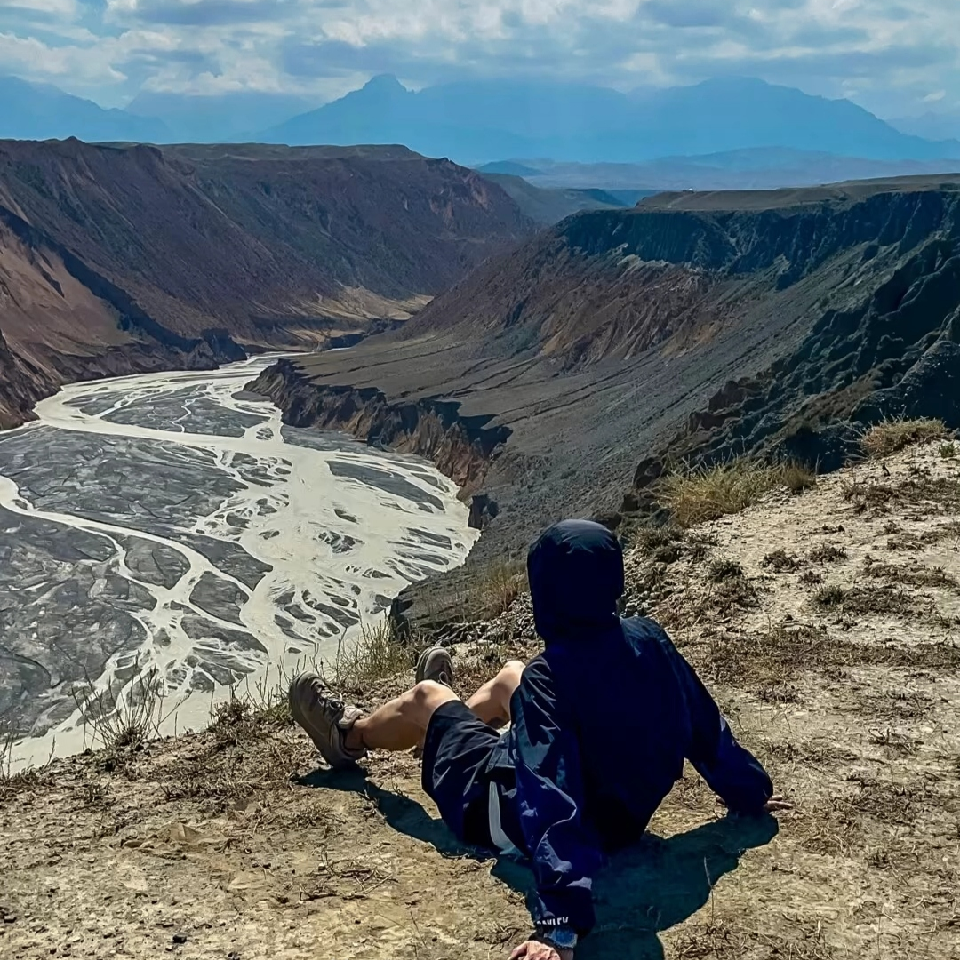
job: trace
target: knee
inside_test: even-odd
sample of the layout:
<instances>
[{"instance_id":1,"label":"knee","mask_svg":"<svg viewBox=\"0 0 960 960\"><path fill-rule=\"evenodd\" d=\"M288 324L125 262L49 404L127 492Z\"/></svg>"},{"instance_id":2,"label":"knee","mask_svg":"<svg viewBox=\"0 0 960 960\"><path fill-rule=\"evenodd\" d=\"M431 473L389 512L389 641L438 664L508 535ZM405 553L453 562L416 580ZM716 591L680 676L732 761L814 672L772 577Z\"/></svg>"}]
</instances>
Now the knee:
<instances>
[{"instance_id":1,"label":"knee","mask_svg":"<svg viewBox=\"0 0 960 960\"><path fill-rule=\"evenodd\" d=\"M431 680L425 680L418 683L411 689L409 696L406 700L407 714L409 720L424 726L438 707L452 699L456 699L456 695L446 686Z\"/></svg>"},{"instance_id":2,"label":"knee","mask_svg":"<svg viewBox=\"0 0 960 960\"><path fill-rule=\"evenodd\" d=\"M435 701L440 693L448 688L432 680L424 680L417 683L411 690L411 699L413 703L419 707L423 707Z\"/></svg>"},{"instance_id":3,"label":"knee","mask_svg":"<svg viewBox=\"0 0 960 960\"><path fill-rule=\"evenodd\" d=\"M500 674L503 679L509 680L516 685L519 681L525 668L525 662L518 660L509 660L504 665Z\"/></svg>"}]
</instances>

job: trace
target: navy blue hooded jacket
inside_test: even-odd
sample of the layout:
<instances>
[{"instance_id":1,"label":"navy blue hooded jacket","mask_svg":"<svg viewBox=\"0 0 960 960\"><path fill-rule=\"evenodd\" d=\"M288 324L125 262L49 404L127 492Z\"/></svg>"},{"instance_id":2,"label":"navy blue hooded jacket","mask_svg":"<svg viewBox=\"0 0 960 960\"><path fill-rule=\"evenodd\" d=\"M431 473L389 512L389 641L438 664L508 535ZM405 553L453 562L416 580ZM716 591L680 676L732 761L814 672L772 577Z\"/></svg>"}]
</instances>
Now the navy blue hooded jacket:
<instances>
[{"instance_id":1,"label":"navy blue hooded jacket","mask_svg":"<svg viewBox=\"0 0 960 960\"><path fill-rule=\"evenodd\" d=\"M536 629L545 642L545 651L528 665L511 703L512 725L491 761L493 780L499 784L501 827L511 842L531 858L537 889L533 920L542 925L565 925L585 934L594 924L591 882L604 854L640 838L651 817L682 772L685 757L733 811L760 812L772 793L771 781L757 760L739 744L699 679L656 622L640 618L620 619L616 607L624 586L623 556L615 535L597 523L574 520L551 526L530 549L528 567Z\"/></svg>"}]
</instances>

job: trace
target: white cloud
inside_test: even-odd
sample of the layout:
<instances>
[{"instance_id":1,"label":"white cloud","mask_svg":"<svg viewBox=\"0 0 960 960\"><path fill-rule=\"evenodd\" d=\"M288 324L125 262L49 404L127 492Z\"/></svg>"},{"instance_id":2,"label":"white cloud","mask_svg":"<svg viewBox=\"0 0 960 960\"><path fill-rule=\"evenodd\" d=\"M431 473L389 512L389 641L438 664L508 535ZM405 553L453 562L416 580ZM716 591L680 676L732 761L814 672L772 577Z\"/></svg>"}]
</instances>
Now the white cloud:
<instances>
[{"instance_id":1,"label":"white cloud","mask_svg":"<svg viewBox=\"0 0 960 960\"><path fill-rule=\"evenodd\" d=\"M65 88L76 86L92 86L101 87L122 82L126 77L108 62L89 56L91 47L67 46L50 46L34 38L25 38L6 33L0 33L0 62L5 65L7 72L15 73L29 78L58 83Z\"/></svg>"},{"instance_id":2,"label":"white cloud","mask_svg":"<svg viewBox=\"0 0 960 960\"><path fill-rule=\"evenodd\" d=\"M158 90L287 90L336 96L377 72L393 72L415 86L458 76L544 76L629 87L694 81L718 74L755 75L830 96L851 96L877 112L893 116L928 102L960 103L960 4L953 0L104 0L0 0L0 56L6 70L112 100L143 87Z\"/></svg>"},{"instance_id":3,"label":"white cloud","mask_svg":"<svg viewBox=\"0 0 960 960\"><path fill-rule=\"evenodd\" d=\"M7 13L18 14L28 19L32 16L42 18L60 18L72 20L76 17L78 8L76 0L0 0L0 14Z\"/></svg>"}]
</instances>

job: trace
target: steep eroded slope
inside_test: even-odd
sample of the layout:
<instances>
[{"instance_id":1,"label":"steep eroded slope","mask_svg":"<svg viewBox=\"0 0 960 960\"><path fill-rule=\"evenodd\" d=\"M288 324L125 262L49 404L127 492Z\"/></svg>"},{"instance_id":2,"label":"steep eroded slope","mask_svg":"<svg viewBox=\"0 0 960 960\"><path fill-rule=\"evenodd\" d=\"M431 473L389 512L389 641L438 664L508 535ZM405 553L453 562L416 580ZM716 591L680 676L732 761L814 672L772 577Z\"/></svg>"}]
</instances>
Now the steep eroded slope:
<instances>
[{"instance_id":1,"label":"steep eroded slope","mask_svg":"<svg viewBox=\"0 0 960 960\"><path fill-rule=\"evenodd\" d=\"M362 331L371 320L405 319L491 253L511 245L533 228L505 193L476 174L444 160L428 160L402 148L315 148L95 146L74 141L0 144L0 328L10 350L32 367L20 394L5 380L0 401L8 420L18 421L32 394L43 395L67 378L214 362L243 354L238 345L254 347L314 344L336 333Z\"/></svg>"},{"instance_id":2,"label":"steep eroded slope","mask_svg":"<svg viewBox=\"0 0 960 960\"><path fill-rule=\"evenodd\" d=\"M770 449L823 461L834 441L804 416L810 406L822 410L824 425L847 418L874 419L884 413L932 413L954 419L960 363L956 346L960 285L956 283L959 195L956 183L927 178L768 193L660 195L628 211L598 211L570 218L504 257L489 261L392 335L370 341L348 354L316 357L264 378L261 386L288 408L292 422L344 425L378 439L381 424L355 415L370 396L400 412L404 445L431 456L441 445L435 433L418 443L418 415L441 400L486 430L509 436L467 481L466 493L482 493L490 528L475 552L479 561L520 547L543 523L560 516L618 510L634 475L641 487L658 474L670 456L729 456Z\"/></svg>"}]
</instances>

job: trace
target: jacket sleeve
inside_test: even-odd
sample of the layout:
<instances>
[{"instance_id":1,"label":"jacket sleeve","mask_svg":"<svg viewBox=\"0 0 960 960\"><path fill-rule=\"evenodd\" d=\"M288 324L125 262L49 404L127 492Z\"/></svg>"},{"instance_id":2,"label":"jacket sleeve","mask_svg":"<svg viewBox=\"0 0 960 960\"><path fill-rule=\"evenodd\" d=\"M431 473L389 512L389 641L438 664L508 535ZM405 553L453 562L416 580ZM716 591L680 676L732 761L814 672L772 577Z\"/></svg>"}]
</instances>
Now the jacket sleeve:
<instances>
[{"instance_id":1,"label":"jacket sleeve","mask_svg":"<svg viewBox=\"0 0 960 960\"><path fill-rule=\"evenodd\" d=\"M599 841L582 819L583 790L578 746L574 734L558 723L555 691L548 667L535 661L527 669L511 704L514 759L517 777L517 806L527 849L531 856L536 888L533 918L537 925L570 927L582 934L589 932L595 921L592 894L592 878L603 861Z\"/></svg>"},{"instance_id":2,"label":"jacket sleeve","mask_svg":"<svg viewBox=\"0 0 960 960\"><path fill-rule=\"evenodd\" d=\"M674 663L674 669L679 681L690 722L691 734L687 757L712 790L720 797L732 812L760 813L772 794L772 782L760 762L736 740L725 718L693 669L664 634L664 642Z\"/></svg>"}]
</instances>

